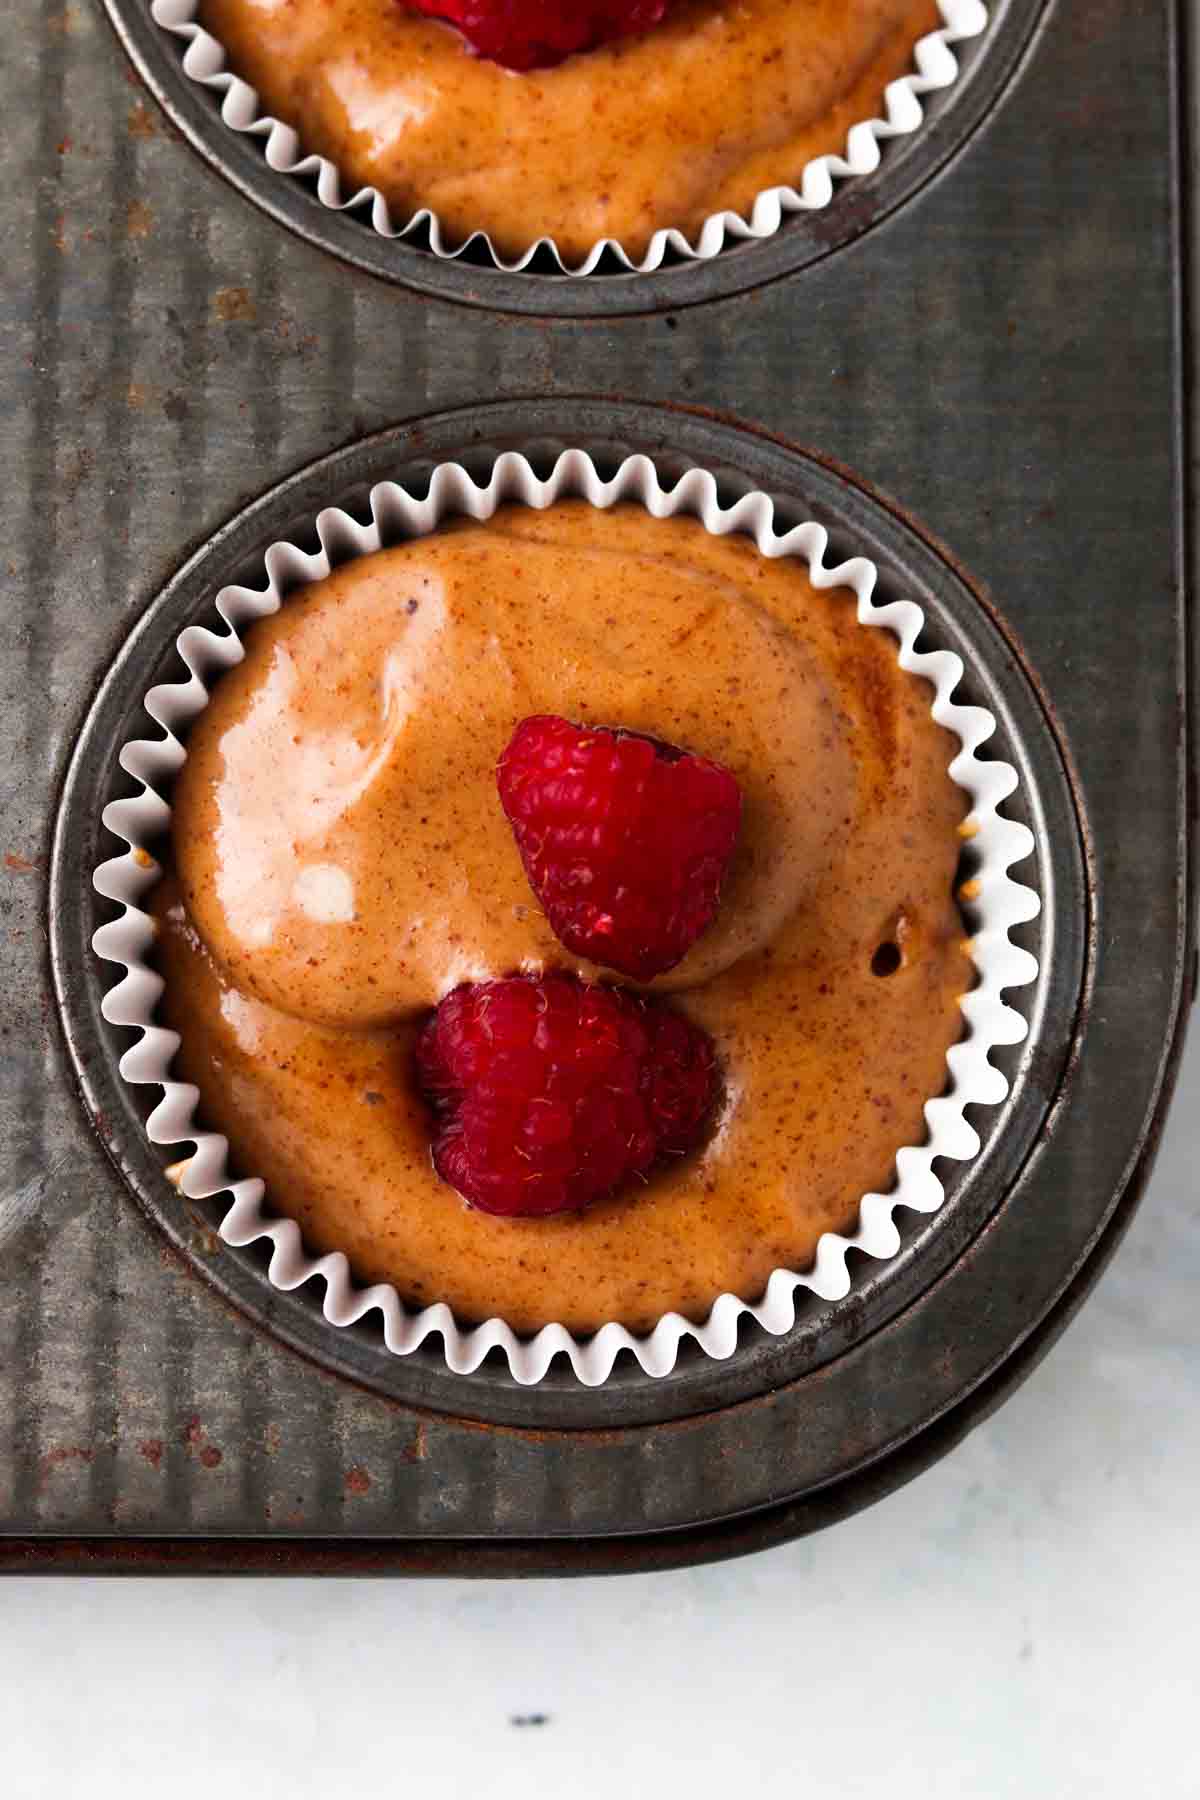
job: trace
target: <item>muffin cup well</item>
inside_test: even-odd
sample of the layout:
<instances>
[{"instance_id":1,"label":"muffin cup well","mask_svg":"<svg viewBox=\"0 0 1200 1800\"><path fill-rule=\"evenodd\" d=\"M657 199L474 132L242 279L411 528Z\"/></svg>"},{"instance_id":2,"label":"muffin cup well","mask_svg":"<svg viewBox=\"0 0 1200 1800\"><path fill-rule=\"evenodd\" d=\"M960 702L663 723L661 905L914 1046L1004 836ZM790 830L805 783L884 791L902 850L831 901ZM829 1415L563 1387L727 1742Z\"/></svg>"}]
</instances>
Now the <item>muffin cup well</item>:
<instances>
[{"instance_id":1,"label":"muffin cup well","mask_svg":"<svg viewBox=\"0 0 1200 1800\"><path fill-rule=\"evenodd\" d=\"M881 1261L898 1252L897 1207L933 1214L945 1200L935 1159L971 1160L981 1146L966 1107L1001 1103L1009 1084L988 1058L992 1048L1023 1041L1027 1022L1002 996L1035 980L1037 961L1009 938L1013 927L1037 916L1039 896L1008 872L1035 848L1031 831L998 810L1019 783L1013 765L977 754L996 729L991 712L953 701L965 667L954 651L916 649L926 619L910 599L875 604L876 565L859 555L826 567L827 531L811 521L777 534L771 498L752 492L723 508L713 475L693 468L665 491L648 456L631 456L606 480L583 450L566 450L543 480L523 456L510 452L498 456L485 487L454 462L438 465L422 500L389 481L372 488L368 525L333 507L316 516L317 552L277 541L265 551L266 588L226 587L215 598L226 633L190 625L175 641L190 678L150 688L143 704L164 735L126 743L118 761L143 790L106 806L102 821L128 848L95 870L94 886L124 910L93 935L96 953L125 970L102 1004L106 1020L142 1033L118 1065L128 1083L161 1085L162 1097L146 1121L155 1145L193 1144L193 1151L169 1171L186 1195L198 1199L229 1192L219 1235L232 1247L270 1239L269 1280L288 1291L319 1275L325 1280L324 1316L333 1326L346 1327L379 1309L387 1349L404 1356L439 1335L449 1370L468 1375L498 1346L518 1383L537 1383L560 1351L586 1386L606 1381L622 1348L651 1376L668 1375L687 1336L714 1359L733 1354L744 1314L775 1336L794 1327L798 1290L830 1303L846 1297L853 1283L846 1256L851 1247ZM155 926L140 902L162 873L149 848L170 826L169 787L188 754L181 736L208 702L210 683L243 658L242 629L280 608L287 590L322 579L340 564L395 542L427 535L452 515L487 519L506 501L541 508L575 495L599 508L635 500L656 518L688 513L713 534L750 534L762 555L800 557L815 587L853 590L862 627L889 630L899 642L898 663L933 687L932 717L961 741L948 772L969 797L972 876L965 901L977 984L961 999L965 1035L947 1053L947 1090L925 1103L926 1141L899 1149L893 1189L863 1196L854 1234L825 1233L810 1271L775 1270L755 1304L724 1292L701 1325L670 1312L643 1336L614 1321L583 1339L553 1321L525 1339L499 1318L462 1328L445 1302L411 1310L391 1284L357 1287L345 1254L309 1255L296 1222L268 1214L264 1182L254 1177L230 1179L226 1137L196 1127L199 1091L169 1074L179 1037L153 1020L163 983L151 965Z\"/></svg>"},{"instance_id":2,"label":"muffin cup well","mask_svg":"<svg viewBox=\"0 0 1200 1800\"><path fill-rule=\"evenodd\" d=\"M580 262L569 266L551 237L537 238L517 258L504 258L483 229L456 243L447 239L436 211L423 207L401 222L394 221L386 198L370 185L346 194L337 166L325 157L304 152L298 129L261 111L257 90L227 68L226 52L218 40L197 21L198 0L150 0L151 17L166 31L186 43L181 66L186 78L220 97L220 116L227 129L261 138L267 166L282 177L313 182L320 204L331 211L362 210L375 234L387 239L413 239L440 260L453 261L474 247L482 250L493 267L508 274L526 270L541 251L548 254L557 273L579 278L592 274L607 254L626 273L652 273L669 258L690 262L710 261L729 245L771 238L792 215L827 208L834 197L836 181L870 174L879 167L883 141L915 132L924 122L923 95L953 86L960 68L951 46L981 35L989 22L984 0L936 0L944 24L915 43L912 73L889 83L884 96L884 117L862 120L849 128L844 155L829 153L810 160L796 174L795 183L760 190L747 216L726 209L709 215L692 239L676 227L656 230L643 257L634 260L617 240L607 237L594 243Z\"/></svg>"}]
</instances>

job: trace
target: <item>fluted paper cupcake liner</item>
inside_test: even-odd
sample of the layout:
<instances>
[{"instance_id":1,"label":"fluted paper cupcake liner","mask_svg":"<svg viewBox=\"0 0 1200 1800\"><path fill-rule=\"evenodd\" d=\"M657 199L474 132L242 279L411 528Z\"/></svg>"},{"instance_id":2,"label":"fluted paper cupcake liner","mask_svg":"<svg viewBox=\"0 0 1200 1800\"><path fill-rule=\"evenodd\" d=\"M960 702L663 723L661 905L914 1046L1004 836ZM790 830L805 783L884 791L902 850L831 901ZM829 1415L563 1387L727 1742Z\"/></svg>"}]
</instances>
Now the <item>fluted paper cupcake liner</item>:
<instances>
[{"instance_id":1,"label":"fluted paper cupcake liner","mask_svg":"<svg viewBox=\"0 0 1200 1800\"><path fill-rule=\"evenodd\" d=\"M176 640L189 679L152 687L143 704L163 734L126 743L119 761L142 789L105 807L103 822L128 848L95 870L94 887L123 908L120 917L95 932L94 949L125 972L103 1001L105 1019L141 1034L119 1063L125 1080L163 1088L146 1128L155 1145L194 1147L178 1164L181 1189L192 1198L229 1195L219 1234L232 1247L270 1239L269 1280L286 1291L318 1277L324 1282L324 1315L332 1327L346 1327L377 1312L388 1349L404 1356L437 1335L449 1369L468 1376L497 1345L519 1383L539 1382L560 1351L587 1386L605 1382L620 1351L627 1348L648 1375L667 1375L689 1336L714 1359L734 1353L743 1314L776 1336L794 1327L798 1293L835 1303L851 1291L850 1248L884 1261L898 1252L897 1208L933 1214L945 1200L936 1159L970 1160L981 1145L965 1109L1002 1102L1009 1085L989 1053L1026 1037L1026 1020L1003 996L1035 980L1037 961L1009 937L1012 928L1038 914L1039 896L1009 873L1034 847L1031 831L999 810L1019 782L1012 765L977 754L996 729L991 712L954 701L965 667L956 652L916 648L926 620L914 600L875 603L876 567L861 555L827 567L828 532L814 521L777 533L772 500L755 492L722 507L713 475L690 469L668 492L647 456L631 456L606 480L583 451L564 451L546 480L515 452L499 456L484 487L454 462L437 467L424 500L387 481L372 489L368 525L333 507L317 516L318 552L277 541L265 551L266 588L227 586L215 598L226 633L190 625ZM198 1091L170 1075L179 1038L153 1017L164 984L152 965L155 928L141 901L162 873L149 849L171 825L170 786L186 757L185 732L208 702L210 684L243 658L242 630L280 607L288 590L323 578L342 562L430 532L454 514L487 520L504 501L543 508L566 496L581 496L597 508L637 500L655 517L690 513L713 534L748 533L764 556L800 558L815 587L853 590L860 626L894 634L900 667L932 685L932 717L960 740L948 772L968 797L974 871L970 887L970 946L978 980L961 1002L965 1033L947 1053L947 1088L925 1104L926 1140L899 1150L892 1191L863 1195L855 1231L822 1235L812 1269L773 1271L761 1299L751 1303L724 1292L700 1325L670 1312L642 1336L613 1321L584 1338L549 1320L535 1335L520 1337L502 1318L461 1326L445 1302L412 1309L389 1283L358 1287L345 1254L309 1255L296 1222L270 1213L263 1180L230 1177L227 1138L197 1126Z\"/></svg>"},{"instance_id":2,"label":"fluted paper cupcake liner","mask_svg":"<svg viewBox=\"0 0 1200 1800\"><path fill-rule=\"evenodd\" d=\"M334 162L303 149L301 134L291 125L261 111L257 90L228 69L224 46L197 21L198 0L151 0L150 11L157 24L186 43L182 66L185 77L219 96L222 122L233 131L261 138L266 164L283 178L314 180L321 205L336 211L361 209L375 232L387 239L423 238L436 258L452 261L473 245L482 245L496 268L508 273L523 271L541 249L549 252L560 273L579 278L591 274L608 251L626 271L646 273L659 269L670 252L688 261L710 261L728 244L770 238L792 214L821 210L831 204L837 182L875 172L885 141L917 132L924 120L923 96L952 86L960 69L952 46L982 34L989 17L982 0L936 0L944 25L915 42L912 73L889 83L884 96L884 117L862 120L849 128L844 154L828 153L809 160L796 174L794 183L760 190L747 216L728 210L711 213L691 239L679 228L656 229L643 258L635 261L614 238L599 239L574 267L565 262L552 238L540 237L514 259L505 259L482 229L458 243L449 240L435 211L422 207L398 223L381 192L369 185L348 193Z\"/></svg>"}]
</instances>

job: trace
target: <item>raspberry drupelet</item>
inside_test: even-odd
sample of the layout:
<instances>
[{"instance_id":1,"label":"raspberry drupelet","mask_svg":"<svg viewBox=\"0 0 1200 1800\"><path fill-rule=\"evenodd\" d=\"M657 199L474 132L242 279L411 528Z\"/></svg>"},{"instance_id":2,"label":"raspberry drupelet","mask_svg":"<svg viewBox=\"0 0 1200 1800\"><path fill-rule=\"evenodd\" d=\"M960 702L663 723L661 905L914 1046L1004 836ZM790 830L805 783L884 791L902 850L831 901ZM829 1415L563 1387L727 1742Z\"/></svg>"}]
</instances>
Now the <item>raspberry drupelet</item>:
<instances>
[{"instance_id":1,"label":"raspberry drupelet","mask_svg":"<svg viewBox=\"0 0 1200 1800\"><path fill-rule=\"evenodd\" d=\"M537 1217L579 1209L618 1193L666 1159L683 1155L701 1140L713 1110L718 1082L713 1045L705 1032L666 1006L562 973L537 978L524 976L460 986L443 999L422 1032L416 1051L419 1083L437 1118L432 1155L438 1174L478 1209L494 1215Z\"/></svg>"},{"instance_id":2,"label":"raspberry drupelet","mask_svg":"<svg viewBox=\"0 0 1200 1800\"><path fill-rule=\"evenodd\" d=\"M517 73L552 66L573 54L586 51L623 36L645 32L663 20L670 0L403 0L407 8L456 25L477 53Z\"/></svg>"},{"instance_id":3,"label":"raspberry drupelet","mask_svg":"<svg viewBox=\"0 0 1200 1800\"><path fill-rule=\"evenodd\" d=\"M555 934L570 951L643 983L675 967L716 916L723 879L736 844L741 818L741 793L733 774L714 762L637 733L579 726L555 716L532 716L518 726L498 765L497 779L501 803L513 829L528 878Z\"/></svg>"}]
</instances>

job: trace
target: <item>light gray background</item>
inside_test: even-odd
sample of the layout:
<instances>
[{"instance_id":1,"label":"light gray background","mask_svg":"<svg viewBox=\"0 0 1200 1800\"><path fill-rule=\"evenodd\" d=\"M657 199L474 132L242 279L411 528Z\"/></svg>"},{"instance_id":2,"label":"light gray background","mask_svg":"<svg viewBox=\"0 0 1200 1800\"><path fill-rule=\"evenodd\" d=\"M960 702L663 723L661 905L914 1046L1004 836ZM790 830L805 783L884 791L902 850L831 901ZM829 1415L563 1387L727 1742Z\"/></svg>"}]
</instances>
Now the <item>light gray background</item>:
<instances>
[{"instance_id":1,"label":"light gray background","mask_svg":"<svg viewBox=\"0 0 1200 1800\"><path fill-rule=\"evenodd\" d=\"M1191 1800L1200 1795L1200 1554L1200 1032L1193 1036L1157 1171L1127 1240L1077 1320L1018 1395L939 1465L888 1501L816 1538L746 1560L691 1572L570 1583L9 1580L0 1586L0 1790L8 1800L127 1800L142 1794L292 1800L373 1790L401 1797L428 1783L446 1800L634 1799L746 1795L766 1781L811 1800L885 1794L902 1799Z\"/></svg>"}]
</instances>

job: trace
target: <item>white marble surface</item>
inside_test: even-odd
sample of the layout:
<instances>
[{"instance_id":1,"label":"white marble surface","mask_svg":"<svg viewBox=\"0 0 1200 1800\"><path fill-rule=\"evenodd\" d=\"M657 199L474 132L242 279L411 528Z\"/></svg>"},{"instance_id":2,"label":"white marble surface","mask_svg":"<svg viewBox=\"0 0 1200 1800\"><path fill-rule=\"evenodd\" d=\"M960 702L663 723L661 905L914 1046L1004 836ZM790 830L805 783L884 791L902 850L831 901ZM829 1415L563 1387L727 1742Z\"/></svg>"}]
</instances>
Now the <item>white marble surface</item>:
<instances>
[{"instance_id":1,"label":"white marble surface","mask_svg":"<svg viewBox=\"0 0 1200 1800\"><path fill-rule=\"evenodd\" d=\"M401 1795L427 1779L448 1799L528 1800L560 1790L574 1800L738 1793L773 1777L801 1795L939 1800L1198 1800L1200 1747L1194 1720L1200 1677L1200 1032L1195 1032L1155 1179L1125 1244L1079 1318L1022 1391L940 1465L880 1506L814 1539L752 1559L693 1572L585 1583L131 1582L13 1580L0 1585L0 1735L4 1800L133 1800L141 1794L292 1800L353 1793L364 1784Z\"/></svg>"}]
</instances>

